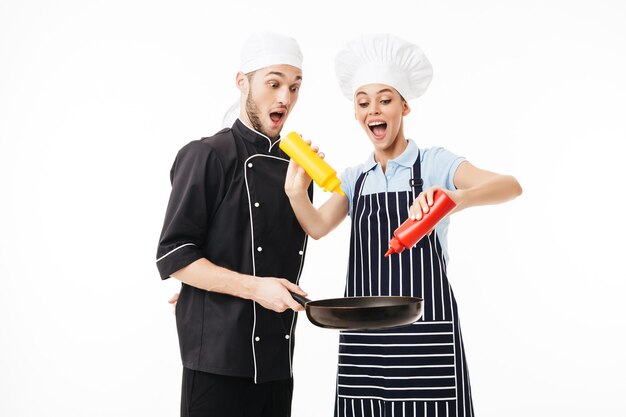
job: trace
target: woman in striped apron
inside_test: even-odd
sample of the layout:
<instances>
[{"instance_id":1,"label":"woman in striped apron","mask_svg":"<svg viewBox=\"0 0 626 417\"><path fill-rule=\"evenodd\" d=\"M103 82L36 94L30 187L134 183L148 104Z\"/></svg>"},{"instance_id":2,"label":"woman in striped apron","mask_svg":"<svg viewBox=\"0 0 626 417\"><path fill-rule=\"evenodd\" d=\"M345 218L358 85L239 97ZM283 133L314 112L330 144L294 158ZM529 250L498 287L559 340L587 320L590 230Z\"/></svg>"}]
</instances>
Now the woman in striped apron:
<instances>
[{"instance_id":1,"label":"woman in striped apron","mask_svg":"<svg viewBox=\"0 0 626 417\"><path fill-rule=\"evenodd\" d=\"M455 212L476 205L501 203L520 195L521 189L515 178L483 170L443 148L419 149L414 141L405 139L402 118L411 112L407 100L418 97L424 92L432 76L432 68L420 49L415 45L390 35L366 35L347 43L336 58L336 70L343 93L355 103L355 115L374 147L374 152L365 163L346 170L341 175L343 195L334 194L317 210L305 194L311 178L292 161L288 171L285 188L300 224L311 237L318 239L333 229L349 214L352 221L352 230L345 296L413 296L424 298L424 316L412 325L380 331L341 332L340 339L335 416L457 416L473 416L471 393L456 302L446 274L447 250L446 238L449 219L442 220L432 232L409 250L384 258L394 230L409 217L420 219L432 204L434 190L441 189L457 204Z\"/></svg>"},{"instance_id":2,"label":"woman in striped apron","mask_svg":"<svg viewBox=\"0 0 626 417\"><path fill-rule=\"evenodd\" d=\"M423 185L420 154L424 156L425 168L437 166L437 161L455 171L462 160L440 148L418 150L413 141L409 141L405 150L397 159L387 161L387 173L395 166L395 177L403 176L403 190L391 191L375 177L384 175L378 164L362 166L352 194L350 258L346 283L345 296L416 296L424 299L424 312L422 318L412 325L381 331L342 332L340 336L336 410L337 416L473 416L470 387L455 299L447 278L445 254L439 235L447 224L447 220L414 247L397 255L383 257L394 231L409 215L409 207L421 192ZM448 172L434 173L424 177L449 177ZM350 184L350 170L341 176Z\"/></svg>"}]
</instances>

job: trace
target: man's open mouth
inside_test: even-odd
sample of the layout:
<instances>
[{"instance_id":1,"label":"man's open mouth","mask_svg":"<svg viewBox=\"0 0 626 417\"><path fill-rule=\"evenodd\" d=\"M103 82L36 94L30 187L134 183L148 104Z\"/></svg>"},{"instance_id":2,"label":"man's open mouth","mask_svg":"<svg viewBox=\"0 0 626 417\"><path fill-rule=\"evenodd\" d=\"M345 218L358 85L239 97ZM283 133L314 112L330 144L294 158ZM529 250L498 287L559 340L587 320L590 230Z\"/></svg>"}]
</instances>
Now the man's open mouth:
<instances>
[{"instance_id":1,"label":"man's open mouth","mask_svg":"<svg viewBox=\"0 0 626 417\"><path fill-rule=\"evenodd\" d=\"M286 113L281 111L277 111L275 112L271 112L270 115L270 119L275 123L279 123L283 118L285 114Z\"/></svg>"}]
</instances>

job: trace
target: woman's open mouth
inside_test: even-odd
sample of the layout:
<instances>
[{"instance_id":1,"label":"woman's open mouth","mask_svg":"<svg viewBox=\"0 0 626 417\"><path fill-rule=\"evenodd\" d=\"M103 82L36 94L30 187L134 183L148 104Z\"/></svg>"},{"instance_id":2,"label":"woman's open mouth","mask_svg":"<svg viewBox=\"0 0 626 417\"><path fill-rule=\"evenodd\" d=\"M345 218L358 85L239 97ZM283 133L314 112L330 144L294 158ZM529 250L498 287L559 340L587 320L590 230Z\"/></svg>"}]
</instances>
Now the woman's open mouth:
<instances>
[{"instance_id":1,"label":"woman's open mouth","mask_svg":"<svg viewBox=\"0 0 626 417\"><path fill-rule=\"evenodd\" d=\"M370 122L368 125L374 136L377 140L380 140L384 138L386 132L387 126L386 122L380 121L376 121L374 122Z\"/></svg>"}]
</instances>

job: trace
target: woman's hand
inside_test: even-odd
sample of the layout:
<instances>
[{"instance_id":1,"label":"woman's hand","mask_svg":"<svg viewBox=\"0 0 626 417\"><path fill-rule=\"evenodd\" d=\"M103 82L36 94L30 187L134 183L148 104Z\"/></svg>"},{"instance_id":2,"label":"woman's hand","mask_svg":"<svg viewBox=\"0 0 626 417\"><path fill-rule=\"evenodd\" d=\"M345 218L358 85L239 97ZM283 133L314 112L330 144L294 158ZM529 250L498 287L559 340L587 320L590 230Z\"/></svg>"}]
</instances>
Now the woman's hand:
<instances>
[{"instance_id":1,"label":"woman's hand","mask_svg":"<svg viewBox=\"0 0 626 417\"><path fill-rule=\"evenodd\" d=\"M409 209L409 217L413 220L421 220L424 214L428 213L434 202L434 193L438 190L444 193L454 201L457 206L450 214L452 214L458 207L461 199L460 190L454 191L447 190L437 186L433 186L421 192L413 203Z\"/></svg>"},{"instance_id":2,"label":"woman's hand","mask_svg":"<svg viewBox=\"0 0 626 417\"><path fill-rule=\"evenodd\" d=\"M306 192L312 180L305 170L292 159L289 164L285 179L285 183L284 187L286 195L290 198L297 196L306 194Z\"/></svg>"},{"instance_id":3,"label":"woman's hand","mask_svg":"<svg viewBox=\"0 0 626 417\"><path fill-rule=\"evenodd\" d=\"M292 159L290 161L285 180L285 192L289 198L306 194L308 188L312 180L305 170ZM304 140L312 147L310 148L322 158L324 158L324 154L320 152L318 147L314 145L311 145L311 140Z\"/></svg>"}]
</instances>

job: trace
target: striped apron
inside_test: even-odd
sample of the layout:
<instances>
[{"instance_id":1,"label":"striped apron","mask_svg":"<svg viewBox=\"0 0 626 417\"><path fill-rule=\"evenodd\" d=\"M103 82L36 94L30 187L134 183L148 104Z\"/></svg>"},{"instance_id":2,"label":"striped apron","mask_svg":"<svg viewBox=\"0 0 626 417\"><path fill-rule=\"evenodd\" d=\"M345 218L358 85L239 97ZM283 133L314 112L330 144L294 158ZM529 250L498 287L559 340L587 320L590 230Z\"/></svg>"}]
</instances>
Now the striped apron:
<instances>
[{"instance_id":1,"label":"striped apron","mask_svg":"<svg viewBox=\"0 0 626 417\"><path fill-rule=\"evenodd\" d=\"M458 417L473 416L471 392L455 298L446 275L446 265L436 231L424 238L412 249L384 258L392 232L408 217L408 208L422 190L422 180L411 180L411 191L360 195L368 173L364 172L357 180L354 192L350 257L345 292L345 296L413 296L424 298L424 315L419 321L411 325L379 331L340 332L340 337L335 416L366 417L416 416ZM412 169L414 179L421 178L419 155Z\"/></svg>"}]
</instances>

